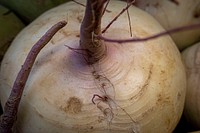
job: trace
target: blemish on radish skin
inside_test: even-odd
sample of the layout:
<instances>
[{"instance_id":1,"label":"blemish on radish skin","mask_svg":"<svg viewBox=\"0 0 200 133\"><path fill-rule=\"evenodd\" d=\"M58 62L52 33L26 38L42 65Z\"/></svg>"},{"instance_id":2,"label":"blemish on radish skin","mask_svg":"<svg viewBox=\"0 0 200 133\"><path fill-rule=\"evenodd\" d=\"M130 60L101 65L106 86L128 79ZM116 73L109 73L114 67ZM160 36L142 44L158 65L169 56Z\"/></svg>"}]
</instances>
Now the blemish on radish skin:
<instances>
[{"instance_id":1,"label":"blemish on radish skin","mask_svg":"<svg viewBox=\"0 0 200 133\"><path fill-rule=\"evenodd\" d=\"M149 114L155 110L155 106L153 106L147 110L143 113L141 114L140 119L142 119L146 117L147 115L148 117L148 113Z\"/></svg>"},{"instance_id":2,"label":"blemish on radish skin","mask_svg":"<svg viewBox=\"0 0 200 133\"><path fill-rule=\"evenodd\" d=\"M53 40L53 38L50 42L52 42L50 43L54 45L55 43Z\"/></svg>"},{"instance_id":3,"label":"blemish on radish skin","mask_svg":"<svg viewBox=\"0 0 200 133\"><path fill-rule=\"evenodd\" d=\"M98 116L98 122L101 123L105 120L105 117L101 116Z\"/></svg>"},{"instance_id":4,"label":"blemish on radish skin","mask_svg":"<svg viewBox=\"0 0 200 133\"><path fill-rule=\"evenodd\" d=\"M60 33L67 37L68 35L69 37L69 33L68 33L64 30L60 30Z\"/></svg>"},{"instance_id":5,"label":"blemish on radish skin","mask_svg":"<svg viewBox=\"0 0 200 133\"><path fill-rule=\"evenodd\" d=\"M78 22L81 23L83 18L83 16L82 15L78 15L77 18Z\"/></svg>"},{"instance_id":6,"label":"blemish on radish skin","mask_svg":"<svg viewBox=\"0 0 200 133\"><path fill-rule=\"evenodd\" d=\"M169 119L166 120L167 128L168 130L171 124L171 120Z\"/></svg>"},{"instance_id":7,"label":"blemish on radish skin","mask_svg":"<svg viewBox=\"0 0 200 133\"><path fill-rule=\"evenodd\" d=\"M158 93L156 105L163 105L170 104L171 103L170 98L170 96L167 96L165 95L161 92L159 95Z\"/></svg>"},{"instance_id":8,"label":"blemish on radish skin","mask_svg":"<svg viewBox=\"0 0 200 133\"><path fill-rule=\"evenodd\" d=\"M66 113L77 114L80 112L81 112L82 104L82 103L79 98L74 97L70 97L67 102L66 106L65 107L61 107L61 109L65 111Z\"/></svg>"}]
</instances>

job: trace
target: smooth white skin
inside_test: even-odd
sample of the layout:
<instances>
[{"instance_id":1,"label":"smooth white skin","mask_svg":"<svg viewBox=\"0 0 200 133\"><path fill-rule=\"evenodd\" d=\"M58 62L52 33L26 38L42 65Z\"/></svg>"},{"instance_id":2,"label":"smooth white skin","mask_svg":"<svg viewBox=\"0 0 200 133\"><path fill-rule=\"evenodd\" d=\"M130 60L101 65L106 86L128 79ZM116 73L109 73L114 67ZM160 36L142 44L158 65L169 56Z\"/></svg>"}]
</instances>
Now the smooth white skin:
<instances>
[{"instance_id":1,"label":"smooth white skin","mask_svg":"<svg viewBox=\"0 0 200 133\"><path fill-rule=\"evenodd\" d=\"M26 85L20 106L16 127L19 133L34 133L39 132L58 133L76 133L80 132L97 133L103 133L152 132L172 132L181 117L185 96L186 81L185 72L181 59L179 51L172 40L169 36L161 37L157 39L140 43L129 43L125 44L109 43L105 42L107 48L106 57L93 65L97 74L105 77L99 82L95 80L92 74L93 69L85 63L83 56L67 48L65 45L75 48L79 48L79 31L81 22L85 8L73 2L69 2L45 13L23 30L17 37L7 52L2 63L1 70L0 95L3 106L7 99L16 76L28 52L33 45L52 25L61 20L69 21L67 26L57 33L45 48L40 53L34 65L33 69ZM132 28L134 37L146 37L163 31L163 29L156 20L143 11L132 6L129 10L131 16ZM107 37L120 39L130 38L129 28L127 14L123 14L103 35ZM118 1L111 1L108 8L110 13L106 12L102 21L102 29L128 4ZM91 100L94 94L102 96L106 94L110 98L109 102L104 102L95 98L96 105L93 104ZM109 84L104 93L99 83Z\"/></svg>"},{"instance_id":2,"label":"smooth white skin","mask_svg":"<svg viewBox=\"0 0 200 133\"><path fill-rule=\"evenodd\" d=\"M195 24L200 22L200 1L198 0L189 0L191 1L185 0L175 0L179 2L179 4L178 5L173 2L170 0L140 0L136 1L138 7L148 12L149 13L158 20L163 27L167 30L183 26ZM196 42L200 40L200 29L195 29L197 30L193 30L176 33L172 34L172 37L179 49L182 50L187 47L190 46ZM196 17L194 16L197 15Z\"/></svg>"},{"instance_id":3,"label":"smooth white skin","mask_svg":"<svg viewBox=\"0 0 200 133\"><path fill-rule=\"evenodd\" d=\"M200 76L199 78L200 70L200 43L198 43L188 48L182 52L182 57L186 67L187 77L187 89L185 106L184 113L188 121L199 129L200 129L200 101L200 88L199 84Z\"/></svg>"}]
</instances>

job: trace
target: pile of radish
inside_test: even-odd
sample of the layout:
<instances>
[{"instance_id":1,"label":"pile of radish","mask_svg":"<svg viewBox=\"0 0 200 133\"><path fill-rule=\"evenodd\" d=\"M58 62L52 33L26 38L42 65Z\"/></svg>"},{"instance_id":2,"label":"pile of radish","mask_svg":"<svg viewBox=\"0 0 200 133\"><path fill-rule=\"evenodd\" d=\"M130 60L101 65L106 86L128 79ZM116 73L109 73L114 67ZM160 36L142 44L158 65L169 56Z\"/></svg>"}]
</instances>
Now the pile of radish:
<instances>
[{"instance_id":1,"label":"pile of radish","mask_svg":"<svg viewBox=\"0 0 200 133\"><path fill-rule=\"evenodd\" d=\"M191 108L191 102L197 105L198 97L196 91L190 93L188 89L194 87L193 78L198 71L194 65L198 64L198 53L191 50L184 52L182 57L180 52L183 48L198 40L192 40L191 36L186 36L190 41L183 43L177 38L166 34L168 29L152 16L144 10L138 8L140 4L136 2L129 3L121 1L109 0L78 0L68 2L46 12L40 16L20 32L12 43L5 55L1 63L0 80L0 94L1 104L5 106L4 111L9 113L1 115L0 132L37 133L79 133L136 133L157 132L168 133L173 132L179 122L185 107L185 113L194 124L198 126L200 125L198 118L200 109ZM8 108L12 108L12 102L21 101L12 114L17 113L17 119L14 119L12 124L6 124L6 120L11 118ZM16 86L22 87L21 97L17 96ZM32 66L25 63L30 61L34 55L36 58ZM191 26L187 28L184 34L190 34L188 28L195 28ZM195 101L191 100L190 96L196 94ZM199 30L195 30L195 35L199 36ZM198 84L198 79L194 77L196 85ZM44 48L38 45L44 43ZM186 82L191 80L191 86ZM188 65L185 70L184 63ZM135 3L138 7L131 5ZM29 76L27 71L31 70ZM194 27L200 27L198 24ZM161 33L166 36L159 35ZM193 46L195 50L197 46ZM7 101L9 97L11 101Z\"/></svg>"}]
</instances>

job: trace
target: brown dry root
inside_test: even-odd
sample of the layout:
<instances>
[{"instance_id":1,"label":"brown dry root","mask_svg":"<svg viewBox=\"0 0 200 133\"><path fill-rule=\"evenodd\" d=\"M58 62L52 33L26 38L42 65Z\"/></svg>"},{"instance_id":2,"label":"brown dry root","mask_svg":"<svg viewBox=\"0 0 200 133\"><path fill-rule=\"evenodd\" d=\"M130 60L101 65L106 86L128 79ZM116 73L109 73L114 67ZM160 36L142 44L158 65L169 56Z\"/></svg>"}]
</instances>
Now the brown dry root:
<instances>
[{"instance_id":1,"label":"brown dry root","mask_svg":"<svg viewBox=\"0 0 200 133\"><path fill-rule=\"evenodd\" d=\"M197 24L191 25L176 28L169 30L159 33L156 34L148 37L141 38L137 38L123 39L112 39L104 37L101 35L96 35L96 39L97 38L101 40L103 40L107 42L122 43L137 42L142 42L147 41L161 37L167 35L179 32L183 32L184 31L196 29L200 28L200 23Z\"/></svg>"},{"instance_id":2,"label":"brown dry root","mask_svg":"<svg viewBox=\"0 0 200 133\"><path fill-rule=\"evenodd\" d=\"M32 48L29 53L19 73L18 74L13 86L11 93L5 105L3 114L2 115L0 121L0 132L3 133L11 133L13 125L16 120L17 116L18 108L25 85L31 70L36 58L40 51L51 39L57 32L59 30L64 27L67 23L64 21L60 21L62 22L59 22L50 28Z\"/></svg>"}]
</instances>

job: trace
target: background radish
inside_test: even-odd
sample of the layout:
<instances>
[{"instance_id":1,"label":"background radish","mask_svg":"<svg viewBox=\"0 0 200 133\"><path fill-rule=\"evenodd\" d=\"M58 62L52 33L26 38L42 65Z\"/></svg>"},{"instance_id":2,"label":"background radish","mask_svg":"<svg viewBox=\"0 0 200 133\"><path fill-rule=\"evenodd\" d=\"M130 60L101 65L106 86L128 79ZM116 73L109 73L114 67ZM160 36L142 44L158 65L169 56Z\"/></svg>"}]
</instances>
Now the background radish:
<instances>
[{"instance_id":1,"label":"background radish","mask_svg":"<svg viewBox=\"0 0 200 133\"><path fill-rule=\"evenodd\" d=\"M24 22L29 23L31 22L41 14L47 10L59 5L68 1L70 0L16 0L0 0L0 4L1 4L5 6L16 13Z\"/></svg>"},{"instance_id":2,"label":"background radish","mask_svg":"<svg viewBox=\"0 0 200 133\"><path fill-rule=\"evenodd\" d=\"M103 16L100 28L100 15L97 11L102 10L99 5L102 1L96 5L94 0L87 0L86 18L83 18L85 7L74 2L70 2L62 5L47 12L38 18L21 32L14 41L6 54L1 67L1 87L0 91L2 103L4 105L10 93L15 78L23 63L25 58L33 45L50 27L59 21L63 20L67 20L67 26L58 32L38 56L26 85L20 105L18 117L14 130L21 133L26 132L60 132L93 132L97 133L114 132L172 132L177 124L181 116L184 104L186 83L185 71L181 59L180 54L173 41L169 36L161 37L154 40L137 43L128 43L122 44L105 42L96 38L94 34L101 35L101 31L124 8L128 4L118 1L110 1L107 9ZM129 10L131 17L132 31L133 37L145 37L165 31L157 21L143 11L132 6ZM103 35L110 38L125 39L130 37L129 27L126 14L122 14Z\"/></svg>"},{"instance_id":3,"label":"background radish","mask_svg":"<svg viewBox=\"0 0 200 133\"><path fill-rule=\"evenodd\" d=\"M166 30L172 29L177 27L199 23L200 21L200 1L198 0L190 0L192 1L184 0L136 0L136 1L135 5L140 8L148 12L157 19ZM198 41L200 38L200 29L195 29L197 30L193 30L182 32L176 33L171 35L176 44L180 50L182 50Z\"/></svg>"},{"instance_id":4,"label":"background radish","mask_svg":"<svg viewBox=\"0 0 200 133\"><path fill-rule=\"evenodd\" d=\"M14 38L24 26L24 25L17 16L10 11L6 8L0 5L0 26L1 24L0 29L0 60L2 59L4 54L5 54L5 52L10 44Z\"/></svg>"},{"instance_id":5,"label":"background radish","mask_svg":"<svg viewBox=\"0 0 200 133\"><path fill-rule=\"evenodd\" d=\"M199 99L200 95L199 82L199 68L200 70L199 64L200 58L199 54L200 50L199 45L200 47L200 43L198 43L188 48L182 52L182 57L184 62L186 66L187 76L187 91L186 96L185 111L185 115L188 121L198 129L200 129L200 119L199 121L200 113L200 106Z\"/></svg>"}]
</instances>

